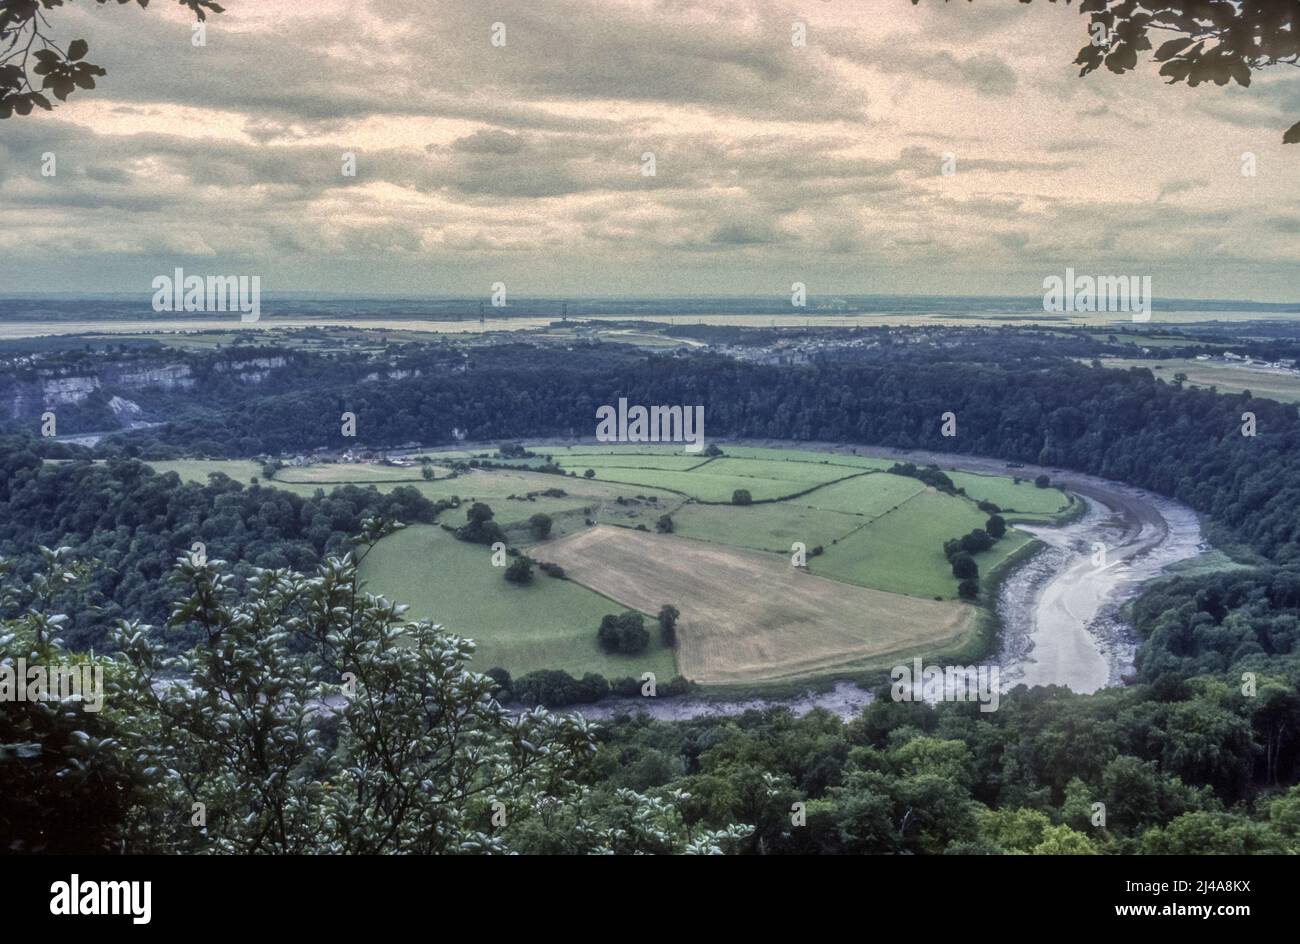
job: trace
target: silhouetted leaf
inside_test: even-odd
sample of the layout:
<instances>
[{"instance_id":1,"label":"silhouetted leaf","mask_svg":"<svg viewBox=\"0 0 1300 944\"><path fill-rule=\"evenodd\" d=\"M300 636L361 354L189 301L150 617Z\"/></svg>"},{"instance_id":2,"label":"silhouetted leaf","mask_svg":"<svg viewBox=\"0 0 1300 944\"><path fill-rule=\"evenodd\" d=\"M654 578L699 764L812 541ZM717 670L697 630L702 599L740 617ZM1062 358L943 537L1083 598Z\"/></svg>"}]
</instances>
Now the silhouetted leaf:
<instances>
[{"instance_id":1,"label":"silhouetted leaf","mask_svg":"<svg viewBox=\"0 0 1300 944\"><path fill-rule=\"evenodd\" d=\"M1162 44L1157 50L1154 58L1158 61L1165 61L1190 46L1195 40L1191 37L1186 37L1171 40Z\"/></svg>"},{"instance_id":2,"label":"silhouetted leaf","mask_svg":"<svg viewBox=\"0 0 1300 944\"><path fill-rule=\"evenodd\" d=\"M1105 64L1110 71L1118 74L1130 70L1136 66L1137 59L1136 52L1130 45L1119 45L1105 58Z\"/></svg>"}]
</instances>

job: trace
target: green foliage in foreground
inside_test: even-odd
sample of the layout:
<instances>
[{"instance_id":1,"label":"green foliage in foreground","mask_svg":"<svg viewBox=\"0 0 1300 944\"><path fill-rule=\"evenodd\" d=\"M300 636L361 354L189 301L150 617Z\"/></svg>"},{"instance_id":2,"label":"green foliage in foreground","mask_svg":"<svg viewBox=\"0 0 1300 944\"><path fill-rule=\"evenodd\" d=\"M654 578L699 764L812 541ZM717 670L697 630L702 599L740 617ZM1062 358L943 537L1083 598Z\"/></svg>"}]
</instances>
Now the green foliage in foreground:
<instances>
[{"instance_id":1,"label":"green foliage in foreground","mask_svg":"<svg viewBox=\"0 0 1300 944\"><path fill-rule=\"evenodd\" d=\"M1077 695L1053 686L1004 695L999 710L981 714L975 704L900 703L881 696L848 724L820 709L798 719L784 709L676 723L655 722L644 717L618 719L602 733L597 765L610 785L631 790L669 789L690 797L682 809L687 823L698 828L738 819L755 825L741 850L761 854L1109 854L1300 853L1300 786L1275 785L1261 759L1269 730L1276 730L1275 708L1261 699L1248 699L1215 679ZM1287 734L1288 773L1294 775L1295 733ZM804 822L794 814L802 803Z\"/></svg>"},{"instance_id":2,"label":"green foliage in foreground","mask_svg":"<svg viewBox=\"0 0 1300 944\"><path fill-rule=\"evenodd\" d=\"M170 622L198 630L204 642L179 657L166 658L151 627L124 621L113 632L117 656L92 660L65 652L53 634L63 620L48 610L56 595L23 602L10 593L4 604L22 613L0 624L0 658L44 665L91 660L105 672L105 709L93 714L76 700L0 702L0 830L11 851L165 853L548 853L720 852L748 834L746 827L691 831L684 824L675 792L594 787L595 732L582 718L537 709L510 715L491 696L498 682L466 668L474 643L402 617L404 608L361 591L352 555L328 560L310 577L278 569L260 572L242 595L218 562L180 562L176 577L186 592ZM361 556L393 527L371 519L363 539ZM78 574L60 559L50 569L71 585Z\"/></svg>"}]
</instances>

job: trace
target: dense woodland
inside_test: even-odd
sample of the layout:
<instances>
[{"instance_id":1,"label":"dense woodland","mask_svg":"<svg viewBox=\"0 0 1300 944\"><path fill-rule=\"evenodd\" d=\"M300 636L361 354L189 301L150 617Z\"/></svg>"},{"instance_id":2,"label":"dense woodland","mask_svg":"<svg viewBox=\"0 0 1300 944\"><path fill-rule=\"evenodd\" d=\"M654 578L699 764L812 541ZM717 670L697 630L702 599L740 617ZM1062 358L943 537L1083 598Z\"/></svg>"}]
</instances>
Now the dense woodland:
<instances>
[{"instance_id":1,"label":"dense woodland","mask_svg":"<svg viewBox=\"0 0 1300 944\"><path fill-rule=\"evenodd\" d=\"M611 788L681 792L688 824L742 822L757 827L743 848L753 852L972 854L1211 853L1300 853L1300 787L1294 785L1300 707L1294 681L1266 685L1252 698L1219 679L1167 677L1155 684L1078 696L1057 688L1020 689L993 713L980 714L975 704L926 705L878 699L848 725L821 710L797 719L785 711L751 712L739 718L672 723L625 717L602 734L600 777ZM805 825L791 819L795 803L804 803ZM1095 803L1105 804L1105 824L1096 821Z\"/></svg>"}]
</instances>

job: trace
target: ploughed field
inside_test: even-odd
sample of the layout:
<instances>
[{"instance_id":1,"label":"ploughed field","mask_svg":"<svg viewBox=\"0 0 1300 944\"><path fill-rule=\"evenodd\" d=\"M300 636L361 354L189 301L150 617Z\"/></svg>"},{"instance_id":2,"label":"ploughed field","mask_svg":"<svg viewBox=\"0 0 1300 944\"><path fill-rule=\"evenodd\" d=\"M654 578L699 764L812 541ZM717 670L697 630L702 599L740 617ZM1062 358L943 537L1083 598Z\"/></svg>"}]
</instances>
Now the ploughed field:
<instances>
[{"instance_id":1,"label":"ploughed field","mask_svg":"<svg viewBox=\"0 0 1300 944\"><path fill-rule=\"evenodd\" d=\"M419 467L326 463L278 470L271 485L305 494L344 483L381 489L413 487L431 499L458 499L461 505L443 512L438 526L413 526L379 543L362 565L369 590L411 606L410 617L429 619L478 642L475 664L481 671L498 665L516 675L542 669L600 673L608 678L681 675L703 684L743 684L811 678L952 647L973 630L980 609L961 598L942 544L985 525L989 516L976 503L994 502L1008 521L1049 521L1071 509L1071 499L1060 491L1007 477L947 472L961 494L944 493L913 477L891 474L892 459L732 445L716 458L665 445L530 446L534 456L507 460L485 451L433 451L434 480L424 480ZM563 566L564 580L536 570L530 584L506 582L488 547L458 540L440 525L461 526L472 501L488 504L511 545L534 559ZM652 643L640 654L605 653L596 642L600 618L629 608L645 612ZM220 471L246 482L260 473L257 464L214 461L154 464L198 481ZM973 555L983 581L1031 539L1012 526L991 548ZM681 611L676 649L662 647L653 617L665 603ZM551 534L537 541L527 521L540 511L553 519ZM452 470L453 463L477 458L499 467ZM806 568L791 566L796 543L806 549ZM733 504L738 489L749 491L752 504ZM672 533L658 533L664 515L671 517ZM550 463L563 474L529 470Z\"/></svg>"}]
</instances>

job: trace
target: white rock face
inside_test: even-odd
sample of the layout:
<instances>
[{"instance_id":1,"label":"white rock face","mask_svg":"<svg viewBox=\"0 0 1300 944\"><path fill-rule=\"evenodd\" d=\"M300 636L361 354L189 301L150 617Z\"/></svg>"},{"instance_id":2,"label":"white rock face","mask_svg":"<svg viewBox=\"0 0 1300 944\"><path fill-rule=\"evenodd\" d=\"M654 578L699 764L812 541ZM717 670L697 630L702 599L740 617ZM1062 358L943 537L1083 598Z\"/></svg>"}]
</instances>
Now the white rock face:
<instances>
[{"instance_id":1,"label":"white rock face","mask_svg":"<svg viewBox=\"0 0 1300 944\"><path fill-rule=\"evenodd\" d=\"M45 379L43 387L44 398L46 406L55 406L61 404L75 404L83 401L100 386L99 378L92 376L88 377L75 376Z\"/></svg>"},{"instance_id":2,"label":"white rock face","mask_svg":"<svg viewBox=\"0 0 1300 944\"><path fill-rule=\"evenodd\" d=\"M391 369L385 372L384 376L390 379L403 379L420 376L422 371L418 369L413 370L405 369ZM362 378L362 382L377 382L380 378L380 372L370 372Z\"/></svg>"},{"instance_id":3,"label":"white rock face","mask_svg":"<svg viewBox=\"0 0 1300 944\"><path fill-rule=\"evenodd\" d=\"M237 373L252 368L260 368L264 371L285 366L287 362L283 356L272 357L252 358L244 360L216 364L215 370L230 370Z\"/></svg>"},{"instance_id":4,"label":"white rock face","mask_svg":"<svg viewBox=\"0 0 1300 944\"><path fill-rule=\"evenodd\" d=\"M159 387L165 389L190 389L197 383L188 364L176 364L125 372L118 375L117 381L119 385L131 388Z\"/></svg>"}]
</instances>

